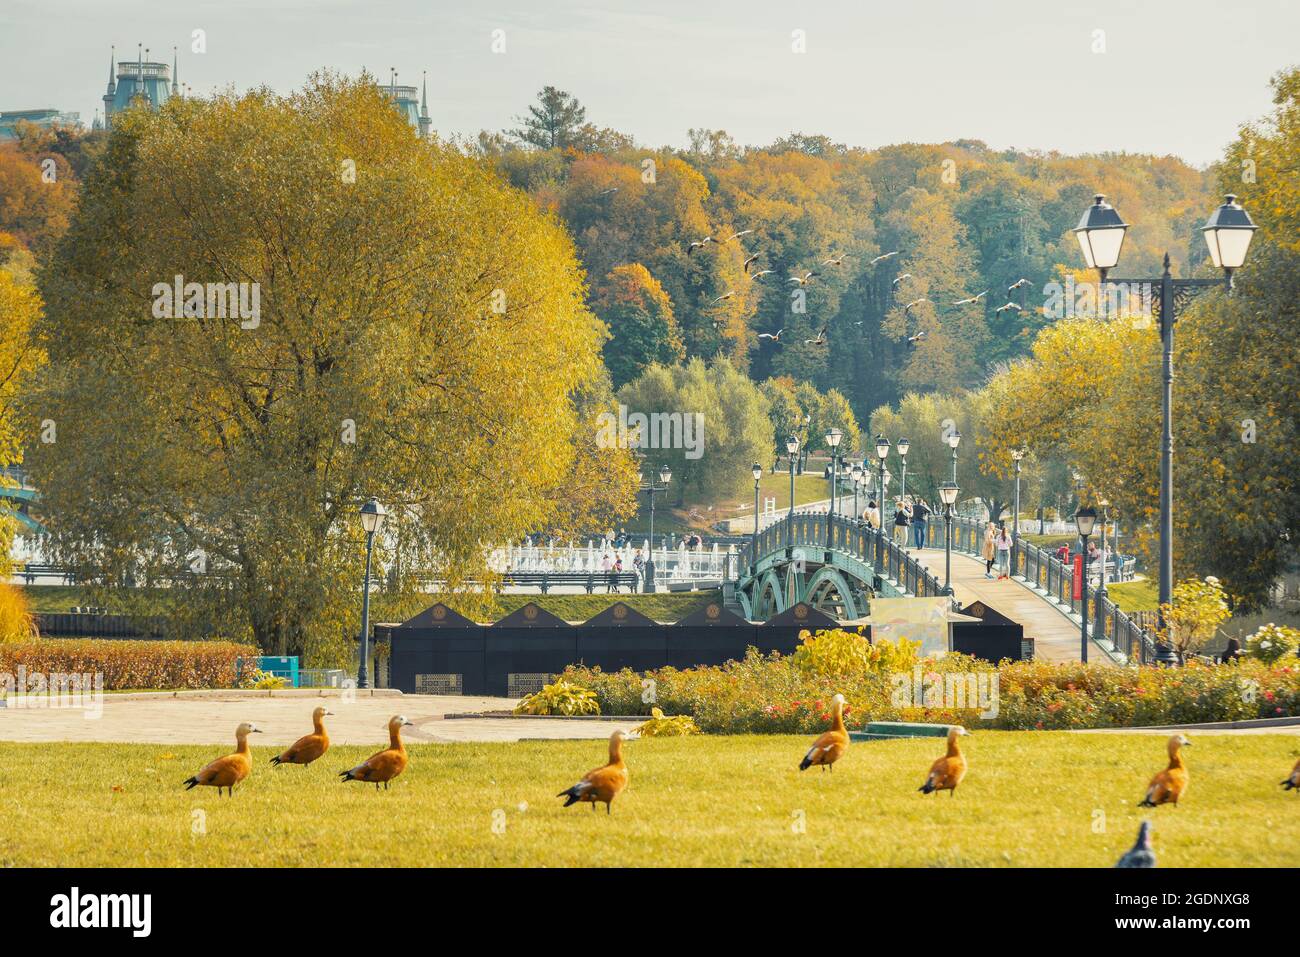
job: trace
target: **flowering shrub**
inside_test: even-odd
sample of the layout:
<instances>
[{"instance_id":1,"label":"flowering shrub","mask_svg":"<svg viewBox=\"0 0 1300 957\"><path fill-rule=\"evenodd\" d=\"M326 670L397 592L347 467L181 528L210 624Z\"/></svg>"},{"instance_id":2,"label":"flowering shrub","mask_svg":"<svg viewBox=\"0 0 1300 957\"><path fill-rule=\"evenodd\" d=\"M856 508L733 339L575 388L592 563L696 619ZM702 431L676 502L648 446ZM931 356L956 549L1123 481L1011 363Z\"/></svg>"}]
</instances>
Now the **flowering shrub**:
<instances>
[{"instance_id":1,"label":"flowering shrub","mask_svg":"<svg viewBox=\"0 0 1300 957\"><path fill-rule=\"evenodd\" d=\"M1173 589L1172 602L1159 606L1165 622L1165 637L1183 659L1195 652L1216 634L1218 626L1231 616L1226 593L1216 577L1208 576L1203 580L1191 578L1178 583Z\"/></svg>"},{"instance_id":2,"label":"flowering shrub","mask_svg":"<svg viewBox=\"0 0 1300 957\"><path fill-rule=\"evenodd\" d=\"M1246 640L1245 649L1249 656L1271 664L1286 658L1294 658L1300 643L1300 630L1290 627L1269 623L1262 626Z\"/></svg>"},{"instance_id":3,"label":"flowering shrub","mask_svg":"<svg viewBox=\"0 0 1300 957\"><path fill-rule=\"evenodd\" d=\"M21 666L29 674L103 674L105 690L233 688L237 686L236 659L257 655L255 647L227 642L205 641L161 641L93 639L46 639L32 642L0 644L0 673L16 674Z\"/></svg>"},{"instance_id":4,"label":"flowering shrub","mask_svg":"<svg viewBox=\"0 0 1300 957\"><path fill-rule=\"evenodd\" d=\"M241 683L243 687L254 690L277 690L290 687L291 683L289 678L257 669L245 673L241 678Z\"/></svg>"},{"instance_id":5,"label":"flowering shrub","mask_svg":"<svg viewBox=\"0 0 1300 957\"><path fill-rule=\"evenodd\" d=\"M1235 665L1190 664L1177 668L1127 668L1099 665L1012 662L996 666L957 654L921 660L912 672L928 687L942 686L946 681L997 677L997 697L987 710L967 700L965 708L899 692L900 685L912 675L865 669L850 675L822 676L795 665L793 656L763 655L751 648L745 659L720 666L681 670L666 668L641 674L626 670L609 674L594 668L570 667L565 677L592 690L605 714L647 714L652 707L691 717L705 733L815 733L829 727L831 698L838 692L846 697L845 723L856 729L871 720L921 721L1007 729L1080 729L1238 720L1300 714L1300 663L1244 660Z\"/></svg>"},{"instance_id":6,"label":"flowering shrub","mask_svg":"<svg viewBox=\"0 0 1300 957\"><path fill-rule=\"evenodd\" d=\"M651 718L634 729L636 733L643 737L667 737L699 734L700 730L691 717L684 715L666 717L660 708L651 709Z\"/></svg>"},{"instance_id":7,"label":"flowering shrub","mask_svg":"<svg viewBox=\"0 0 1300 957\"><path fill-rule=\"evenodd\" d=\"M796 668L808 675L827 677L850 676L869 672L884 673L910 670L916 662L920 643L901 639L897 645L887 641L872 643L861 634L841 629L827 629L811 634L806 630L800 633L801 645L794 652L793 663Z\"/></svg>"}]
</instances>

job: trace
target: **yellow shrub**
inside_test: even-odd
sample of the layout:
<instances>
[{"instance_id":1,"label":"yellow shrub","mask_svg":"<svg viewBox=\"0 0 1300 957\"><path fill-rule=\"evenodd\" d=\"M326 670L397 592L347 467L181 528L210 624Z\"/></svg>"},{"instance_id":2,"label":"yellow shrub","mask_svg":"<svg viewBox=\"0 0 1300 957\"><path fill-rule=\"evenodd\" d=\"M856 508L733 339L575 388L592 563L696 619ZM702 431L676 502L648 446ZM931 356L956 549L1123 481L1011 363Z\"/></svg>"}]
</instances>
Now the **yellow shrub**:
<instances>
[{"instance_id":1,"label":"yellow shrub","mask_svg":"<svg viewBox=\"0 0 1300 957\"><path fill-rule=\"evenodd\" d=\"M0 581L0 643L31 641L37 637L37 630L25 593L19 588Z\"/></svg>"},{"instance_id":2,"label":"yellow shrub","mask_svg":"<svg viewBox=\"0 0 1300 957\"><path fill-rule=\"evenodd\" d=\"M651 718L633 730L642 737L660 737L683 736L702 733L689 715L679 715L671 717L665 717L661 709L654 707Z\"/></svg>"},{"instance_id":3,"label":"yellow shrub","mask_svg":"<svg viewBox=\"0 0 1300 957\"><path fill-rule=\"evenodd\" d=\"M801 646L794 652L793 661L796 668L806 674L828 677L909 671L916 662L921 642L911 642L901 638L897 644L885 641L872 643L862 635L841 629L819 630L815 635L805 632L801 634Z\"/></svg>"},{"instance_id":4,"label":"yellow shrub","mask_svg":"<svg viewBox=\"0 0 1300 957\"><path fill-rule=\"evenodd\" d=\"M593 715L601 713L596 694L592 691L570 683L561 677L552 684L546 685L538 692L523 698L515 708L515 714L548 715Z\"/></svg>"}]
</instances>

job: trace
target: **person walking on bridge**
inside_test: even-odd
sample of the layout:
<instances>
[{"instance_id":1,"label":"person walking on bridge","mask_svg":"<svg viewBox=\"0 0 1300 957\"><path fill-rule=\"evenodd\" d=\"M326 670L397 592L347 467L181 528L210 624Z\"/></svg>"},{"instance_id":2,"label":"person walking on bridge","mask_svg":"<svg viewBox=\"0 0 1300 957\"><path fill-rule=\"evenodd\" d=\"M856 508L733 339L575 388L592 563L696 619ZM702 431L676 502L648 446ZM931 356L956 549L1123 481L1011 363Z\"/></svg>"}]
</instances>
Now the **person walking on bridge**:
<instances>
[{"instance_id":1,"label":"person walking on bridge","mask_svg":"<svg viewBox=\"0 0 1300 957\"><path fill-rule=\"evenodd\" d=\"M986 565L985 578L993 579L992 569L996 558L996 535L995 524L988 520L984 534L982 556Z\"/></svg>"},{"instance_id":2,"label":"person walking on bridge","mask_svg":"<svg viewBox=\"0 0 1300 957\"><path fill-rule=\"evenodd\" d=\"M895 542L901 546L906 547L908 534L912 513L910 506L900 497L896 502L896 509L893 522L894 527L893 534Z\"/></svg>"},{"instance_id":3,"label":"person walking on bridge","mask_svg":"<svg viewBox=\"0 0 1300 957\"><path fill-rule=\"evenodd\" d=\"M999 570L998 580L1010 579L1010 556L1013 543L1004 523L999 528L995 540L995 545Z\"/></svg>"},{"instance_id":4,"label":"person walking on bridge","mask_svg":"<svg viewBox=\"0 0 1300 957\"><path fill-rule=\"evenodd\" d=\"M915 548L920 551L926 547L928 540L928 517L932 511L926 503L923 497L918 497L913 506L912 524Z\"/></svg>"}]
</instances>

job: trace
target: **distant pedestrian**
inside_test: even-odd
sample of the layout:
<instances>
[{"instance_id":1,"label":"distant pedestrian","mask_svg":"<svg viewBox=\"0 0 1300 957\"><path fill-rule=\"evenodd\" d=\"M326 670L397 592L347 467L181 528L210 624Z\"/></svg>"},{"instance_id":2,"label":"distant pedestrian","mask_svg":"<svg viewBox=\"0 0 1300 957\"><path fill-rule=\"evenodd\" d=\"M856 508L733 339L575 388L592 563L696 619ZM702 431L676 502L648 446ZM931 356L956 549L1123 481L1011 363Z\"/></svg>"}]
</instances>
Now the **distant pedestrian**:
<instances>
[{"instance_id":1,"label":"distant pedestrian","mask_svg":"<svg viewBox=\"0 0 1300 957\"><path fill-rule=\"evenodd\" d=\"M864 517L870 527L877 530L880 526L880 513L876 501L870 500L864 513Z\"/></svg>"},{"instance_id":2,"label":"distant pedestrian","mask_svg":"<svg viewBox=\"0 0 1300 957\"><path fill-rule=\"evenodd\" d=\"M928 518L932 511L926 503L923 497L919 497L913 507L912 527L913 531L914 545L917 550L921 550L925 548L928 542Z\"/></svg>"},{"instance_id":3,"label":"distant pedestrian","mask_svg":"<svg viewBox=\"0 0 1300 957\"><path fill-rule=\"evenodd\" d=\"M993 521L988 521L984 534L982 556L986 564L985 578L993 579L992 569L996 558L996 530Z\"/></svg>"},{"instance_id":4,"label":"distant pedestrian","mask_svg":"<svg viewBox=\"0 0 1300 957\"><path fill-rule=\"evenodd\" d=\"M998 580L1010 579L1010 558L1013 541L1006 528L1003 524L998 530L995 540L995 544L999 569Z\"/></svg>"},{"instance_id":5,"label":"distant pedestrian","mask_svg":"<svg viewBox=\"0 0 1300 957\"><path fill-rule=\"evenodd\" d=\"M905 547L907 543L908 530L910 525L912 512L910 506L900 497L896 500L895 507L893 536L896 543Z\"/></svg>"}]
</instances>

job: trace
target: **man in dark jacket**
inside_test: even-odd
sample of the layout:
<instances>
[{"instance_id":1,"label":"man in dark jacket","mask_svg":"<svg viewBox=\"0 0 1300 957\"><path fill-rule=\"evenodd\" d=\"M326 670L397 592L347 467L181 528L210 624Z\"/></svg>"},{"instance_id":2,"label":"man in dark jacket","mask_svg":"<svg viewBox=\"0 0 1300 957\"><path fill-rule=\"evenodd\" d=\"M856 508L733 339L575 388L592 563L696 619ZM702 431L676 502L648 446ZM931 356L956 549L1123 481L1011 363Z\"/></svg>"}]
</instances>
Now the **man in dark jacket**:
<instances>
[{"instance_id":1,"label":"man in dark jacket","mask_svg":"<svg viewBox=\"0 0 1300 957\"><path fill-rule=\"evenodd\" d=\"M915 549L924 549L928 542L928 517L932 512L922 497L919 497L913 507L912 524Z\"/></svg>"}]
</instances>

